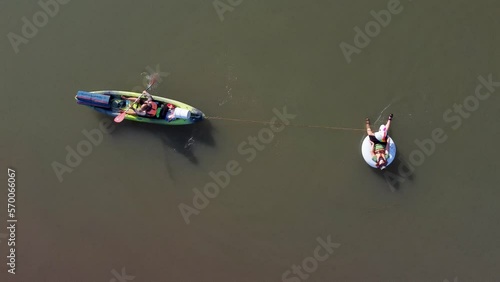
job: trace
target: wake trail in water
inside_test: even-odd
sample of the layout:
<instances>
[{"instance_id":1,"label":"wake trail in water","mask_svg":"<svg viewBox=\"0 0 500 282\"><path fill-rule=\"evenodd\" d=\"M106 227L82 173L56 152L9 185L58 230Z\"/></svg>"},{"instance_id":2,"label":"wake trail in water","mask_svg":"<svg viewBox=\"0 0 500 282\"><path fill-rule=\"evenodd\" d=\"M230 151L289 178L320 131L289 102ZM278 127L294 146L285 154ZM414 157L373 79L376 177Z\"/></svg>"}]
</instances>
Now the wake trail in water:
<instances>
[{"instance_id":1,"label":"wake trail in water","mask_svg":"<svg viewBox=\"0 0 500 282\"><path fill-rule=\"evenodd\" d=\"M382 115L386 109L390 107L392 104L391 102L390 104L385 107L380 113L379 117L377 119L374 123L375 124L379 121L382 116Z\"/></svg>"}]
</instances>

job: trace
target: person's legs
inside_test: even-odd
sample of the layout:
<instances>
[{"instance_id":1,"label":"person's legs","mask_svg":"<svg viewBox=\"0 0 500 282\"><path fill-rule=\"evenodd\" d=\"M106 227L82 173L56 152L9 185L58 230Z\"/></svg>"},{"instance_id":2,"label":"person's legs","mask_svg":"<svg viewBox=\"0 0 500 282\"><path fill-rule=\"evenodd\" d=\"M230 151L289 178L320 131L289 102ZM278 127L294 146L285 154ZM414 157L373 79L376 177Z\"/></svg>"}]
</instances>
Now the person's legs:
<instances>
[{"instance_id":1,"label":"person's legs","mask_svg":"<svg viewBox=\"0 0 500 282\"><path fill-rule=\"evenodd\" d=\"M367 134L369 137L370 141L374 143L375 144L381 144L385 147L387 144L387 138L386 142L381 141L376 138L374 133L371 129L370 126L370 122L369 118L367 118L365 119ZM390 122L392 118L392 113L389 118L388 122L386 126L386 132L388 132L388 127L390 126Z\"/></svg>"},{"instance_id":2,"label":"person's legs","mask_svg":"<svg viewBox=\"0 0 500 282\"><path fill-rule=\"evenodd\" d=\"M387 142L383 142L376 138L375 135L368 135L370 141L375 144L382 144L380 145L384 146L384 149L387 145Z\"/></svg>"},{"instance_id":3,"label":"person's legs","mask_svg":"<svg viewBox=\"0 0 500 282\"><path fill-rule=\"evenodd\" d=\"M381 144L381 142L373 135L367 135L369 136L369 140L375 144Z\"/></svg>"},{"instance_id":4,"label":"person's legs","mask_svg":"<svg viewBox=\"0 0 500 282\"><path fill-rule=\"evenodd\" d=\"M365 119L366 127L367 135L371 136L375 135L374 134L370 127L370 122L369 118L367 118Z\"/></svg>"},{"instance_id":5,"label":"person's legs","mask_svg":"<svg viewBox=\"0 0 500 282\"><path fill-rule=\"evenodd\" d=\"M136 98L132 98L134 97L129 98L122 96L121 98L124 100L128 100L133 102L138 99Z\"/></svg>"},{"instance_id":6,"label":"person's legs","mask_svg":"<svg viewBox=\"0 0 500 282\"><path fill-rule=\"evenodd\" d=\"M388 133L389 132L390 124L391 124L391 120L388 120L385 126L386 128L386 132Z\"/></svg>"},{"instance_id":7,"label":"person's legs","mask_svg":"<svg viewBox=\"0 0 500 282\"><path fill-rule=\"evenodd\" d=\"M390 114L388 120L386 124L386 128L387 136L389 131L390 126L393 116L393 114Z\"/></svg>"}]
</instances>

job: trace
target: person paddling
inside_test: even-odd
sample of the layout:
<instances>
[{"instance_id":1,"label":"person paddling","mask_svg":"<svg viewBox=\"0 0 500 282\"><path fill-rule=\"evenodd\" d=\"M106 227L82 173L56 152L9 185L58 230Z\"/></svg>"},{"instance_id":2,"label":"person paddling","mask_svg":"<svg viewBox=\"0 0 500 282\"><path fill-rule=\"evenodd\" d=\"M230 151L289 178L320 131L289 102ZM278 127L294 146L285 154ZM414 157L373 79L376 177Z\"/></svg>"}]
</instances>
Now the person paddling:
<instances>
[{"instance_id":1,"label":"person paddling","mask_svg":"<svg viewBox=\"0 0 500 282\"><path fill-rule=\"evenodd\" d=\"M369 118L366 118L366 127L367 133L369 137L371 145L371 149L370 151L372 156L372 160L376 163L377 168L384 169L388 164L387 160L389 156L389 147L387 144L389 138L388 133L393 116L393 114L390 114L388 120L386 124L381 126L378 132L374 133L370 127L370 122Z\"/></svg>"},{"instance_id":2,"label":"person paddling","mask_svg":"<svg viewBox=\"0 0 500 282\"><path fill-rule=\"evenodd\" d=\"M156 115L157 108L157 104L153 101L151 94L143 90L142 94L145 95L147 100L141 105L137 108L134 104L127 112L127 114L142 116L153 117ZM122 99L128 100L134 102L138 99L136 98L131 98L123 97L122 95Z\"/></svg>"}]
</instances>

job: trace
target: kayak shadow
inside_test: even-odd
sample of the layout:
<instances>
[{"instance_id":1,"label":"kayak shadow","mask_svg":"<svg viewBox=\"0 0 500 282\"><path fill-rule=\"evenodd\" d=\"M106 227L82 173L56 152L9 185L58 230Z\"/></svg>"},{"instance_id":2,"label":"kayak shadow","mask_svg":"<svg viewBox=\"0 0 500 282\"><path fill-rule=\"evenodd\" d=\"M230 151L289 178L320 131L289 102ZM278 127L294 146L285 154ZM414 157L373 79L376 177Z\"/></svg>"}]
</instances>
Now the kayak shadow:
<instances>
[{"instance_id":1,"label":"kayak shadow","mask_svg":"<svg viewBox=\"0 0 500 282\"><path fill-rule=\"evenodd\" d=\"M194 148L197 147L197 144L204 145L215 148L216 144L212 134L214 128L208 120L204 120L204 121L190 125L180 126L172 126L160 131L156 127L153 133L161 139L166 150L171 150L182 155L186 158L193 164L198 165L199 162L194 153Z\"/></svg>"},{"instance_id":2,"label":"kayak shadow","mask_svg":"<svg viewBox=\"0 0 500 282\"><path fill-rule=\"evenodd\" d=\"M204 120L202 121L191 125L169 126L135 122L123 121L118 127L117 125L111 134L117 136L131 132L134 134L138 134L140 132L146 132L160 139L164 148L165 159L168 163L168 152L173 151L183 156L193 164L198 165L199 161L194 153L194 149L198 144L212 147L216 146L215 140L212 133L215 130L209 120Z\"/></svg>"}]
</instances>

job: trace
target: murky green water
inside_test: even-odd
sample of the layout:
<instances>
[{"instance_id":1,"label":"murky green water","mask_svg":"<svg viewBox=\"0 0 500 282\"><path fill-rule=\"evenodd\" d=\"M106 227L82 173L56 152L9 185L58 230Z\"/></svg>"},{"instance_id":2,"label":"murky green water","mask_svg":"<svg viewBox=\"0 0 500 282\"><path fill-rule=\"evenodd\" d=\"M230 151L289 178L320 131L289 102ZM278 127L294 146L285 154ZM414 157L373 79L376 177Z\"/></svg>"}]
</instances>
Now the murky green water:
<instances>
[{"instance_id":1,"label":"murky green water","mask_svg":"<svg viewBox=\"0 0 500 282\"><path fill-rule=\"evenodd\" d=\"M216 7L227 10L220 17L211 1L128 1L94 2L71 1L51 7L53 14L44 25L38 2L0 2L1 48L0 88L4 102L0 123L2 171L12 166L17 172L17 275L7 274L5 255L0 276L12 281L305 281L500 281L499 205L497 140L500 136L498 86L485 86L477 77L500 81L498 2L492 1L381 1L274 1L262 3L221 0ZM76 149L86 138L81 131L97 129L102 121L112 120L73 102L77 90L136 89L142 87L141 73L151 69L162 72L162 81L154 93L187 102L213 117L268 121L276 115L274 109L296 115L291 124L363 129L365 116L378 126L393 112L395 116L390 132L398 147L398 159L382 174L367 166L359 153L364 131L289 126L269 137L269 124L211 120L197 126L172 128L123 122L112 129L59 181L52 166L54 162L66 165L67 148ZM213 180L209 172L233 171L215 197L193 204L194 188L201 190ZM372 9L388 24L369 27L373 35L363 48L355 46L356 27L363 29L373 18ZM438 127L447 139L428 146L428 156L416 144L430 138ZM38 12L39 30L23 33L23 16L31 23ZM337 244L332 253L323 248L315 258L315 249L328 239ZM1 194L1 225L6 224L6 192ZM188 225L179 210L181 202L192 209ZM342 42L353 46L349 64L340 47ZM252 146L250 138L260 135L269 142ZM0 236L2 254L8 254L7 242ZM379 10L393 10L390 21ZM472 98L479 84L482 99ZM463 114L454 111L454 104L463 106ZM11 32L18 36L13 46ZM411 165L414 169L402 177Z\"/></svg>"}]
</instances>

